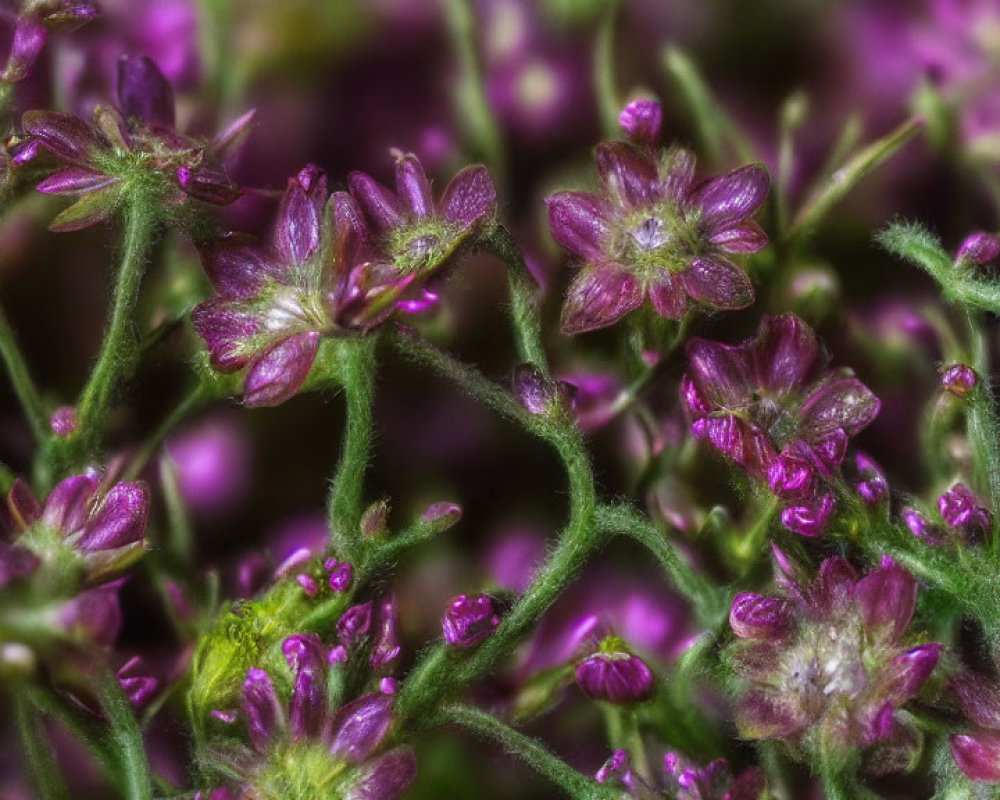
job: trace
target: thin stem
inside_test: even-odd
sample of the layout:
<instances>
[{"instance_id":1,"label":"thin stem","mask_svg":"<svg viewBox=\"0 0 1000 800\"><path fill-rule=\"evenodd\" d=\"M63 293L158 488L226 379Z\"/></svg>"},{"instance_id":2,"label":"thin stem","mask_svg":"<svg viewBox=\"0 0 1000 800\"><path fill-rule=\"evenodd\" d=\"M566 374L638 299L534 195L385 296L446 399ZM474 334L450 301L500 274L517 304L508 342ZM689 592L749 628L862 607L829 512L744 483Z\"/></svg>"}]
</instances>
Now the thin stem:
<instances>
[{"instance_id":1,"label":"thin stem","mask_svg":"<svg viewBox=\"0 0 1000 800\"><path fill-rule=\"evenodd\" d=\"M481 49L477 41L475 26L475 16L469 0L440 0L459 62L460 76L456 89L456 99L461 118L469 138L478 155L484 158L493 171L502 174L505 160L503 144L498 127L486 98L480 54Z\"/></svg>"},{"instance_id":2,"label":"thin stem","mask_svg":"<svg viewBox=\"0 0 1000 800\"><path fill-rule=\"evenodd\" d=\"M985 321L982 314L969 310L966 316L973 353L973 366L979 376L979 380L969 400L968 433L975 461L977 477L988 485L991 508L996 512L1000 507L1000 425L997 418L996 406L989 383L990 369L990 360Z\"/></svg>"},{"instance_id":3,"label":"thin stem","mask_svg":"<svg viewBox=\"0 0 1000 800\"><path fill-rule=\"evenodd\" d=\"M120 768L123 781L123 791L127 800L152 800L153 792L150 771L140 725L130 706L128 699L114 674L107 670L102 680L101 695L101 704L110 728L110 735Z\"/></svg>"},{"instance_id":4,"label":"thin stem","mask_svg":"<svg viewBox=\"0 0 1000 800\"><path fill-rule=\"evenodd\" d=\"M537 307L537 295L522 252L507 229L498 224L482 242L482 247L504 262L507 267L509 288L511 321L515 332L518 355L521 360L536 365L547 378L549 373L547 359L542 342L540 318Z\"/></svg>"},{"instance_id":5,"label":"thin stem","mask_svg":"<svg viewBox=\"0 0 1000 800\"><path fill-rule=\"evenodd\" d=\"M614 44L618 6L618 2L610 2L598 29L594 50L593 77L595 93L597 97L604 138L614 139L619 133L619 113L622 107L616 84Z\"/></svg>"},{"instance_id":6,"label":"thin stem","mask_svg":"<svg viewBox=\"0 0 1000 800\"><path fill-rule=\"evenodd\" d=\"M576 800L614 800L620 793L602 785L575 770L549 751L542 743L512 728L491 715L478 709L462 705L453 705L445 708L435 719L437 724L452 723L468 729L482 738L497 742L509 753L516 756L557 785L568 795Z\"/></svg>"},{"instance_id":7,"label":"thin stem","mask_svg":"<svg viewBox=\"0 0 1000 800\"><path fill-rule=\"evenodd\" d=\"M154 214L140 201L133 199L125 212L125 222L121 260L114 288L109 322L99 354L77 405L78 419L78 430L72 439L77 449L74 456L86 455L98 444L103 433L115 393L122 383L133 371L136 359L137 341L135 333L134 314L150 247L156 226Z\"/></svg>"},{"instance_id":8,"label":"thin stem","mask_svg":"<svg viewBox=\"0 0 1000 800\"><path fill-rule=\"evenodd\" d=\"M51 745L48 741L35 708L24 693L16 691L14 700L15 714L26 761L30 769L40 800L62 800L70 796Z\"/></svg>"},{"instance_id":9,"label":"thin stem","mask_svg":"<svg viewBox=\"0 0 1000 800\"><path fill-rule=\"evenodd\" d=\"M339 552L356 563L361 554L360 525L365 475L369 461L372 436L375 369L373 337L362 337L345 345L338 367L340 380L344 388L346 401L346 417L344 437L339 463L333 479L328 500L328 513L333 541Z\"/></svg>"},{"instance_id":10,"label":"thin stem","mask_svg":"<svg viewBox=\"0 0 1000 800\"><path fill-rule=\"evenodd\" d=\"M25 360L16 342L14 334L1 307L0 309L0 357L4 362L10 381L19 401L33 436L38 443L44 442L50 433L44 407L37 389L31 377Z\"/></svg>"}]
</instances>

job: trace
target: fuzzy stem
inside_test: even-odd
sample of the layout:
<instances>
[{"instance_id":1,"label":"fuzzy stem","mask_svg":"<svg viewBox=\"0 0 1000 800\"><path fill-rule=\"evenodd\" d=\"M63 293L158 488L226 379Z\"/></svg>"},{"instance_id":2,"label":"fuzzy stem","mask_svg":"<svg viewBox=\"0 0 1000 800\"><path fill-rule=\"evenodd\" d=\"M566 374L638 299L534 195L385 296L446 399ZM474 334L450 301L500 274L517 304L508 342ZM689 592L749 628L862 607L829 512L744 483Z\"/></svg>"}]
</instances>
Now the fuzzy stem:
<instances>
[{"instance_id":1,"label":"fuzzy stem","mask_svg":"<svg viewBox=\"0 0 1000 800\"><path fill-rule=\"evenodd\" d=\"M468 729L480 737L498 743L508 752L516 756L562 789L567 795L575 800L614 800L620 793L602 785L575 770L549 751L542 743L510 727L491 715L478 709L462 705L453 705L445 708L433 721L439 724L452 723Z\"/></svg>"},{"instance_id":2,"label":"fuzzy stem","mask_svg":"<svg viewBox=\"0 0 1000 800\"><path fill-rule=\"evenodd\" d=\"M50 432L43 405L37 389L31 377L25 360L16 340L5 314L0 308L0 357L4 362L10 381L19 401L32 434L37 443L41 443L46 440Z\"/></svg>"},{"instance_id":3,"label":"fuzzy stem","mask_svg":"<svg viewBox=\"0 0 1000 800\"><path fill-rule=\"evenodd\" d=\"M62 800L70 796L50 743L46 741L46 736L37 713L28 698L19 691L15 691L15 714L24 752L25 759L29 767L40 800Z\"/></svg>"},{"instance_id":4,"label":"fuzzy stem","mask_svg":"<svg viewBox=\"0 0 1000 800\"><path fill-rule=\"evenodd\" d=\"M360 524L364 489L364 479L370 457L373 423L373 406L375 383L374 337L362 337L345 344L338 367L340 382L344 388L346 403L346 422L340 460L332 481L328 501L328 511L332 540L338 551L356 564L361 556Z\"/></svg>"},{"instance_id":5,"label":"fuzzy stem","mask_svg":"<svg viewBox=\"0 0 1000 800\"><path fill-rule=\"evenodd\" d=\"M604 138L613 139L619 134L619 113L622 106L616 85L614 44L615 40L616 20L618 12L618 1L609 3L599 26L594 48L593 71L594 90L597 98Z\"/></svg>"},{"instance_id":6,"label":"fuzzy stem","mask_svg":"<svg viewBox=\"0 0 1000 800\"><path fill-rule=\"evenodd\" d=\"M989 383L990 367L989 349L985 331L986 323L981 313L968 311L966 315L973 352L973 366L980 378L969 400L968 433L974 456L977 478L988 486L991 507L996 514L1000 507L1000 426L998 422L996 408ZM995 552L996 542L992 543Z\"/></svg>"},{"instance_id":7,"label":"fuzzy stem","mask_svg":"<svg viewBox=\"0 0 1000 800\"><path fill-rule=\"evenodd\" d=\"M102 680L101 695L101 704L110 728L110 737L115 749L123 781L123 792L127 800L152 800L153 794L149 765L140 727L127 698L116 677L113 673L107 670Z\"/></svg>"}]
</instances>

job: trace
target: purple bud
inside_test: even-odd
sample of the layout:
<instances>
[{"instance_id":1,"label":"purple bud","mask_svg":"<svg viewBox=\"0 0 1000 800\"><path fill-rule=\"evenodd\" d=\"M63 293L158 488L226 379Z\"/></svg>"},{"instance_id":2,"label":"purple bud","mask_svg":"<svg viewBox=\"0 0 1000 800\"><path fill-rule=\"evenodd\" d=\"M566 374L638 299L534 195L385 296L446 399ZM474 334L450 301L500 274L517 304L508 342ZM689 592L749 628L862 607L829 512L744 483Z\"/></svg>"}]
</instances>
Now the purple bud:
<instances>
[{"instance_id":1,"label":"purple bud","mask_svg":"<svg viewBox=\"0 0 1000 800\"><path fill-rule=\"evenodd\" d=\"M318 635L314 634L291 635L282 642L282 652L290 668L296 673L303 669L309 668L317 671L321 670L326 660L322 643Z\"/></svg>"},{"instance_id":2,"label":"purple bud","mask_svg":"<svg viewBox=\"0 0 1000 800\"><path fill-rule=\"evenodd\" d=\"M514 392L522 406L530 413L534 415L541 415L549 413L553 409L554 403L558 402L558 391L553 383L547 379L534 364L521 364L514 369L513 384Z\"/></svg>"},{"instance_id":3,"label":"purple bud","mask_svg":"<svg viewBox=\"0 0 1000 800\"><path fill-rule=\"evenodd\" d=\"M76 431L78 423L77 413L74 407L70 406L61 406L51 415L50 422L50 427L54 434L61 437L65 437L70 435Z\"/></svg>"},{"instance_id":4,"label":"purple bud","mask_svg":"<svg viewBox=\"0 0 1000 800\"><path fill-rule=\"evenodd\" d=\"M76 547L82 550L95 551L121 548L140 542L144 536L147 522L149 501L148 492L144 484L132 482L124 482L114 485L104 498L84 528Z\"/></svg>"},{"instance_id":5,"label":"purple bud","mask_svg":"<svg viewBox=\"0 0 1000 800\"><path fill-rule=\"evenodd\" d=\"M470 597L463 594L454 598L442 619L442 627L445 640L451 645L463 649L470 648L487 638L499 624L500 619L494 610L492 600L488 595L483 594Z\"/></svg>"},{"instance_id":6,"label":"purple bud","mask_svg":"<svg viewBox=\"0 0 1000 800\"><path fill-rule=\"evenodd\" d=\"M644 144L655 144L659 136L662 123L662 108L658 102L650 100L637 100L628 104L620 114L619 119L620 124L632 141Z\"/></svg>"},{"instance_id":7,"label":"purple bud","mask_svg":"<svg viewBox=\"0 0 1000 800\"><path fill-rule=\"evenodd\" d=\"M396 599L394 594L391 594L379 603L377 616L378 620L377 624L378 628L370 659L371 666L377 669L384 667L396 659L401 651L401 647L399 639Z\"/></svg>"},{"instance_id":8,"label":"purple bud","mask_svg":"<svg viewBox=\"0 0 1000 800\"><path fill-rule=\"evenodd\" d=\"M372 504L367 508L362 516L360 523L360 528L363 535L370 538L376 538L384 536L389 533L388 524L389 504L385 499Z\"/></svg>"},{"instance_id":9,"label":"purple bud","mask_svg":"<svg viewBox=\"0 0 1000 800\"><path fill-rule=\"evenodd\" d=\"M258 750L264 750L270 739L283 725L284 718L273 683L267 672L258 668L250 668L242 687L242 704L243 716L252 741Z\"/></svg>"},{"instance_id":10,"label":"purple bud","mask_svg":"<svg viewBox=\"0 0 1000 800\"><path fill-rule=\"evenodd\" d=\"M398 682L395 677L387 676L380 680L379 688L381 693L388 695L396 694L398 690Z\"/></svg>"},{"instance_id":11,"label":"purple bud","mask_svg":"<svg viewBox=\"0 0 1000 800\"><path fill-rule=\"evenodd\" d=\"M776 641L784 639L793 627L787 601L780 598L759 595L752 593L740 593L734 598L730 612L730 624L735 634L740 638Z\"/></svg>"},{"instance_id":12,"label":"purple bud","mask_svg":"<svg viewBox=\"0 0 1000 800\"><path fill-rule=\"evenodd\" d=\"M301 573L296 576L296 580L307 596L311 598L315 597L319 591L319 585L313 577L305 573Z\"/></svg>"},{"instance_id":13,"label":"purple bud","mask_svg":"<svg viewBox=\"0 0 1000 800\"><path fill-rule=\"evenodd\" d=\"M435 503L430 506L422 513L420 518L421 522L435 525L436 527L440 526L441 531L445 530L455 524L461 519L462 513L461 507L451 502L443 501Z\"/></svg>"},{"instance_id":14,"label":"purple bud","mask_svg":"<svg viewBox=\"0 0 1000 800\"><path fill-rule=\"evenodd\" d=\"M411 748L403 746L395 748L384 754L372 763L365 765L362 769L361 779L347 792L344 800L401 800L417 777L418 767L416 758Z\"/></svg>"},{"instance_id":15,"label":"purple bud","mask_svg":"<svg viewBox=\"0 0 1000 800\"><path fill-rule=\"evenodd\" d=\"M633 704L649 699L654 691L654 677L650 669L641 658L626 652L597 652L580 663L576 669L576 681L581 690L592 699L608 701L615 704Z\"/></svg>"},{"instance_id":16,"label":"purple bud","mask_svg":"<svg viewBox=\"0 0 1000 800\"><path fill-rule=\"evenodd\" d=\"M118 94L119 104L124 116L137 119L147 124L173 128L175 119L173 88L150 58L143 56L122 56L118 65Z\"/></svg>"},{"instance_id":17,"label":"purple bud","mask_svg":"<svg viewBox=\"0 0 1000 800\"><path fill-rule=\"evenodd\" d=\"M969 396L978 383L978 376L974 369L964 364L956 363L945 368L941 373L941 384L943 389L954 397L963 400Z\"/></svg>"},{"instance_id":18,"label":"purple bud","mask_svg":"<svg viewBox=\"0 0 1000 800\"><path fill-rule=\"evenodd\" d=\"M337 632L343 644L351 650L359 641L367 635L371 626L373 605L370 601L363 604L356 605L348 609L342 616L337 624Z\"/></svg>"},{"instance_id":19,"label":"purple bud","mask_svg":"<svg viewBox=\"0 0 1000 800\"><path fill-rule=\"evenodd\" d=\"M289 726L292 737L296 739L320 736L327 716L327 695L323 677L326 671L320 666L319 670L308 664L297 671L289 705Z\"/></svg>"},{"instance_id":20,"label":"purple bud","mask_svg":"<svg viewBox=\"0 0 1000 800\"><path fill-rule=\"evenodd\" d=\"M792 454L782 453L771 465L768 471L768 483L772 491L781 498L793 498L807 496L811 493L813 482L813 471L810 465L805 459Z\"/></svg>"},{"instance_id":21,"label":"purple bud","mask_svg":"<svg viewBox=\"0 0 1000 800\"><path fill-rule=\"evenodd\" d=\"M916 510L912 508L905 508L901 514L901 518L913 535L933 546L940 546L945 542L941 530L934 525Z\"/></svg>"},{"instance_id":22,"label":"purple bud","mask_svg":"<svg viewBox=\"0 0 1000 800\"><path fill-rule=\"evenodd\" d=\"M880 467L866 454L859 452L855 458L855 465L859 478L856 484L856 489L863 502L870 507L875 507L880 505L888 499L889 489L885 476Z\"/></svg>"},{"instance_id":23,"label":"purple bud","mask_svg":"<svg viewBox=\"0 0 1000 800\"><path fill-rule=\"evenodd\" d=\"M947 525L952 528L970 530L984 530L990 527L990 512L981 505L973 493L963 483L957 483L939 497L938 504L939 512Z\"/></svg>"},{"instance_id":24,"label":"purple bud","mask_svg":"<svg viewBox=\"0 0 1000 800\"><path fill-rule=\"evenodd\" d=\"M366 760L383 742L392 722L392 712L393 702L390 696L379 693L372 693L359 698L344 706L338 711L333 720L334 734L330 750L333 755L341 757L353 763L360 763Z\"/></svg>"},{"instance_id":25,"label":"purple bud","mask_svg":"<svg viewBox=\"0 0 1000 800\"><path fill-rule=\"evenodd\" d=\"M348 659L348 653L346 647L343 645L336 645L331 649L327 655L327 661L328 665L345 664Z\"/></svg>"},{"instance_id":26,"label":"purple bud","mask_svg":"<svg viewBox=\"0 0 1000 800\"><path fill-rule=\"evenodd\" d=\"M612 755L599 769L594 776L596 781L601 784L610 783L618 783L629 789L633 787L635 780L631 767L628 751L621 749L616 749Z\"/></svg>"},{"instance_id":27,"label":"purple bud","mask_svg":"<svg viewBox=\"0 0 1000 800\"><path fill-rule=\"evenodd\" d=\"M324 566L329 574L329 585L332 590L336 592L342 592L349 589L353 581L353 568L351 564L345 561L341 562L334 558L329 558L324 561Z\"/></svg>"},{"instance_id":28,"label":"purple bud","mask_svg":"<svg viewBox=\"0 0 1000 800\"><path fill-rule=\"evenodd\" d=\"M813 537L822 533L834 508L834 499L831 493L826 493L820 498L818 503L787 508L782 511L781 520L784 526L789 530L804 536Z\"/></svg>"},{"instance_id":29,"label":"purple bud","mask_svg":"<svg viewBox=\"0 0 1000 800\"><path fill-rule=\"evenodd\" d=\"M992 234L984 232L976 232L966 237L958 251L956 261L961 265L973 264L983 266L996 259L1000 254L1000 240Z\"/></svg>"}]
</instances>

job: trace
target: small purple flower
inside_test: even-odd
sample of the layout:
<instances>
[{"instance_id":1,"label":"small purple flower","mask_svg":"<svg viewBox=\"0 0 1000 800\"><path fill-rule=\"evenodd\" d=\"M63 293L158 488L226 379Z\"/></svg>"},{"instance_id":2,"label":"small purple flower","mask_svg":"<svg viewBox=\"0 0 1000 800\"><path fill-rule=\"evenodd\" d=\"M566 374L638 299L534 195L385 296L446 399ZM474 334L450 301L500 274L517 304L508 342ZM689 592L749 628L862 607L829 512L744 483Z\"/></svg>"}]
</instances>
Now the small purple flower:
<instances>
[{"instance_id":1,"label":"small purple flower","mask_svg":"<svg viewBox=\"0 0 1000 800\"><path fill-rule=\"evenodd\" d=\"M957 363L949 366L942 370L940 379L942 387L947 393L958 399L963 400L967 399L978 383L978 377L974 369L964 364Z\"/></svg>"},{"instance_id":2,"label":"small purple flower","mask_svg":"<svg viewBox=\"0 0 1000 800\"><path fill-rule=\"evenodd\" d=\"M148 674L141 657L135 656L124 664L116 673L119 683L134 708L140 708L145 705L158 688L159 683L156 678Z\"/></svg>"},{"instance_id":3,"label":"small purple flower","mask_svg":"<svg viewBox=\"0 0 1000 800\"><path fill-rule=\"evenodd\" d=\"M785 589L782 597L744 593L737 596L731 609L731 623L738 640L729 648L732 662L747 684L737 714L737 724L742 736L752 739L780 739L826 753L875 748L882 757L880 765L889 771L911 754L915 743L906 718L895 711L915 696L936 666L941 646L934 643L911 645L902 640L914 612L918 585L911 574L886 557L880 566L861 579L843 558L832 557L822 563L815 581L803 583L798 566L776 549L779 583Z\"/></svg>"},{"instance_id":4,"label":"small purple flower","mask_svg":"<svg viewBox=\"0 0 1000 800\"><path fill-rule=\"evenodd\" d=\"M692 420L692 435L709 443L752 476L767 481L772 491L788 505L781 517L787 528L809 537L821 533L833 509L833 497L825 487L845 457L848 441L874 419L881 407L878 398L847 369L829 370L828 360L812 330L794 314L764 317L756 337L733 346L696 338L688 342L689 371L682 380L681 395Z\"/></svg>"},{"instance_id":5,"label":"small purple flower","mask_svg":"<svg viewBox=\"0 0 1000 800\"><path fill-rule=\"evenodd\" d=\"M649 299L657 315L679 320L693 303L721 309L742 309L754 301L753 286L745 273L729 260L729 255L755 253L767 245L767 236L751 217L767 197L770 181L764 166L755 163L695 186L693 156L685 150L656 151L651 144L658 130L658 115L649 107L632 105L623 114L623 122L633 136L632 142L604 142L596 150L596 164L603 186L603 193L561 192L547 198L550 231L557 242L584 263L569 289L562 315L562 332L573 334L610 326Z\"/></svg>"},{"instance_id":6,"label":"small purple flower","mask_svg":"<svg viewBox=\"0 0 1000 800\"><path fill-rule=\"evenodd\" d=\"M665 753L663 761L664 783L671 797L681 800L758 800L764 794L765 786L764 774L759 768L749 767L734 778L728 763L725 759L717 759L702 767L691 764L675 753Z\"/></svg>"},{"instance_id":7,"label":"small purple flower","mask_svg":"<svg viewBox=\"0 0 1000 800\"><path fill-rule=\"evenodd\" d=\"M997 259L1000 254L1000 240L993 234L982 232L977 232L968 236L962 243L957 253L956 263L961 266L972 265L983 266Z\"/></svg>"},{"instance_id":8,"label":"small purple flower","mask_svg":"<svg viewBox=\"0 0 1000 800\"><path fill-rule=\"evenodd\" d=\"M537 367L531 364L521 364L514 369L513 380L513 390L522 406L532 415L548 415L558 412L560 408L572 406L572 388L560 381L553 381L546 378Z\"/></svg>"},{"instance_id":9,"label":"small purple flower","mask_svg":"<svg viewBox=\"0 0 1000 800\"><path fill-rule=\"evenodd\" d=\"M981 533L989 529L991 522L991 516L989 511L983 507L974 494L963 483L957 483L938 498L938 508L942 518L949 527L968 534Z\"/></svg>"},{"instance_id":10,"label":"small purple flower","mask_svg":"<svg viewBox=\"0 0 1000 800\"><path fill-rule=\"evenodd\" d=\"M368 634L371 628L372 620L373 603L369 601L351 607L342 615L337 625L337 631L340 641L350 650L357 646Z\"/></svg>"},{"instance_id":11,"label":"small purple flower","mask_svg":"<svg viewBox=\"0 0 1000 800\"><path fill-rule=\"evenodd\" d=\"M329 558L324 561L324 568L328 572L329 578L328 582L331 589L336 592L342 592L349 589L353 581L353 568L351 564L345 561L339 561L334 558Z\"/></svg>"},{"instance_id":12,"label":"small purple flower","mask_svg":"<svg viewBox=\"0 0 1000 800\"><path fill-rule=\"evenodd\" d=\"M68 437L76 431L78 424L77 414L75 408L71 406L61 406L55 410L51 416L50 421L50 426L53 433L61 437Z\"/></svg>"},{"instance_id":13,"label":"small purple flower","mask_svg":"<svg viewBox=\"0 0 1000 800\"><path fill-rule=\"evenodd\" d=\"M944 532L916 510L912 508L904 508L901 513L901 519L913 535L933 546L939 546L945 543Z\"/></svg>"},{"instance_id":14,"label":"small purple flower","mask_svg":"<svg viewBox=\"0 0 1000 800\"><path fill-rule=\"evenodd\" d=\"M141 184L167 202L181 205L189 197L221 206L235 201L242 193L223 171L219 161L227 144L236 137L232 130L212 144L185 137L174 130L174 90L150 59L139 56L123 56L118 66L118 107L97 106L92 123L68 114L43 110L27 111L22 118L25 131L61 162L61 167L38 185L39 192L79 196L79 200L55 217L49 228L55 231L75 231L111 217L119 205L126 190L137 185L136 177L140 170L146 180ZM245 115L238 123L243 128L250 122L250 117Z\"/></svg>"},{"instance_id":15,"label":"small purple flower","mask_svg":"<svg viewBox=\"0 0 1000 800\"><path fill-rule=\"evenodd\" d=\"M575 672L576 683L585 694L592 699L605 701L619 705L630 705L646 701L654 694L655 680L652 672L642 659L627 650L624 642L616 637L608 637L601 645L600 651L589 656L577 665Z\"/></svg>"},{"instance_id":16,"label":"small purple flower","mask_svg":"<svg viewBox=\"0 0 1000 800\"><path fill-rule=\"evenodd\" d=\"M863 502L868 506L873 508L881 505L887 501L889 496L889 488L887 480L883 471L874 460L864 453L858 452L855 457L855 468L857 475L855 487Z\"/></svg>"},{"instance_id":17,"label":"small purple flower","mask_svg":"<svg viewBox=\"0 0 1000 800\"><path fill-rule=\"evenodd\" d=\"M467 167L456 175L447 186L439 203L434 201L430 184L420 160L413 154L394 151L396 186L395 194L363 172L353 172L348 177L349 189L371 226L375 246L381 260L387 262L400 278L416 274L425 276L441 267L474 241L477 234L492 222L496 214L496 191L488 172L483 166Z\"/></svg>"},{"instance_id":18,"label":"small purple flower","mask_svg":"<svg viewBox=\"0 0 1000 800\"><path fill-rule=\"evenodd\" d=\"M448 644L461 649L471 648L488 638L500 622L500 617L495 611L492 599L488 595L482 594L471 597L463 594L454 598L442 619L442 628L444 637Z\"/></svg>"}]
</instances>

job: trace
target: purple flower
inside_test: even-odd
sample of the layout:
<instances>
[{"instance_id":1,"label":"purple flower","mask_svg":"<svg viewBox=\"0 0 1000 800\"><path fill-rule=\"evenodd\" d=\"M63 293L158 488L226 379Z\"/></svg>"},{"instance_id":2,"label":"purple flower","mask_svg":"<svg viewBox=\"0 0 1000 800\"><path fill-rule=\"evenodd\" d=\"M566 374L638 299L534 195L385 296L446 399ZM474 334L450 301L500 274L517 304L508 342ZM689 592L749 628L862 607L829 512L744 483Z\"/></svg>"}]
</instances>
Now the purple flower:
<instances>
[{"instance_id":1,"label":"purple flower","mask_svg":"<svg viewBox=\"0 0 1000 800\"><path fill-rule=\"evenodd\" d=\"M77 413L74 407L70 406L59 406L51 416L50 421L50 426L53 433L61 437L67 437L76 431L78 423Z\"/></svg>"},{"instance_id":2,"label":"purple flower","mask_svg":"<svg viewBox=\"0 0 1000 800\"><path fill-rule=\"evenodd\" d=\"M624 642L616 637L607 637L601 644L600 651L589 656L578 664L575 671L576 683L589 698L621 705L630 705L648 700L654 692L655 680L653 673L643 660L628 651Z\"/></svg>"},{"instance_id":3,"label":"purple flower","mask_svg":"<svg viewBox=\"0 0 1000 800\"><path fill-rule=\"evenodd\" d=\"M615 786L626 791L628 797L646 800L667 797L677 800L759 800L765 790L764 773L758 768L751 766L734 779L726 759L718 759L703 767L697 767L675 753L668 752L663 756L662 787L654 786L633 772L627 750L616 750L594 776L599 783Z\"/></svg>"},{"instance_id":4,"label":"purple flower","mask_svg":"<svg viewBox=\"0 0 1000 800\"><path fill-rule=\"evenodd\" d=\"M39 192L72 195L80 198L56 217L49 227L55 231L76 231L108 218L118 207L125 192L138 186L171 204L183 204L189 196L210 204L225 205L238 199L241 190L227 176L218 162L227 147L250 121L251 115L246 115L210 144L187 137L175 131L173 89L150 58L123 55L118 67L118 107L98 106L91 122L60 112L33 109L23 115L23 129L62 163L60 167L37 186Z\"/></svg>"},{"instance_id":5,"label":"purple flower","mask_svg":"<svg viewBox=\"0 0 1000 800\"><path fill-rule=\"evenodd\" d=\"M982 505L971 491L963 483L957 483L938 498L938 508L942 518L949 527L968 534L982 533L990 528L991 520L990 512Z\"/></svg>"},{"instance_id":6,"label":"purple flower","mask_svg":"<svg viewBox=\"0 0 1000 800\"><path fill-rule=\"evenodd\" d=\"M247 796L274 796L287 791L291 785L304 796L351 798L355 800L395 800L403 795L417 775L417 763L410 748L399 746L387 750L393 735L393 697L380 692L366 694L333 711L328 694L329 662L320 638L313 633L285 638L281 649L291 674L291 684L279 683L264 669L250 668L242 688L241 715L252 745L248 752L233 757L229 769L241 776ZM279 686L289 685L287 700Z\"/></svg>"},{"instance_id":7,"label":"purple flower","mask_svg":"<svg viewBox=\"0 0 1000 800\"><path fill-rule=\"evenodd\" d=\"M688 341L689 370L682 381L682 398L692 419L692 433L696 438L705 440L752 476L767 482L772 491L788 505L781 518L788 529L811 537L821 532L833 508L833 497L825 487L845 457L848 441L873 420L881 407L878 398L847 369L827 370L828 361L813 331L794 314L764 317L756 337L733 346L696 338Z\"/></svg>"},{"instance_id":8,"label":"purple flower","mask_svg":"<svg viewBox=\"0 0 1000 800\"><path fill-rule=\"evenodd\" d=\"M997 259L1000 254L1000 240L993 234L982 232L977 232L968 236L962 243L956 255L956 263L960 265L970 265L983 266Z\"/></svg>"},{"instance_id":9,"label":"purple flower","mask_svg":"<svg viewBox=\"0 0 1000 800\"><path fill-rule=\"evenodd\" d=\"M742 593L734 601L729 619L738 640L729 648L733 665L747 684L736 717L741 735L753 739L779 739L800 744L805 749L834 748L823 752L843 752L876 747L882 769L898 768L913 751L909 722L895 711L916 695L937 663L941 646L934 643L911 645L903 638L914 612L918 584L909 572L885 557L881 566L861 579L842 557L827 558L814 581L804 582L797 567L782 552L775 549L779 580L785 591L782 597Z\"/></svg>"},{"instance_id":10,"label":"purple flower","mask_svg":"<svg viewBox=\"0 0 1000 800\"><path fill-rule=\"evenodd\" d=\"M429 181L420 160L413 154L395 151L396 194L363 172L353 172L348 177L350 192L361 208L371 227L375 247L382 261L386 262L400 279L412 275L425 276L438 269L472 243L478 233L491 223L496 214L496 191L486 167L474 166L465 168L449 182L439 203L435 203Z\"/></svg>"},{"instance_id":11,"label":"purple flower","mask_svg":"<svg viewBox=\"0 0 1000 800\"><path fill-rule=\"evenodd\" d=\"M753 288L747 275L728 259L730 254L756 253L768 243L763 230L750 218L766 197L770 180L763 166L756 163L694 186L694 158L685 150L656 151L651 143L658 133L657 115L645 108L641 125L637 113L623 115L635 134L633 142L607 142L597 146L596 161L603 187L603 193L561 192L547 198L549 225L554 239L583 264L569 289L562 315L562 331L571 335L608 326L640 306L647 297L658 315L679 320L693 303L721 309L741 309L753 303Z\"/></svg>"},{"instance_id":12,"label":"purple flower","mask_svg":"<svg viewBox=\"0 0 1000 800\"><path fill-rule=\"evenodd\" d=\"M978 377L974 369L964 364L957 363L944 368L941 372L941 386L947 393L960 400L967 399L978 383Z\"/></svg>"},{"instance_id":13,"label":"purple flower","mask_svg":"<svg viewBox=\"0 0 1000 800\"><path fill-rule=\"evenodd\" d=\"M0 76L0 82L13 83L29 77L41 51L50 34L54 32L71 32L97 17L98 11L94 3L87 0L52 0L48 2L24 2L16 20L10 49L5 66Z\"/></svg>"},{"instance_id":14,"label":"purple flower","mask_svg":"<svg viewBox=\"0 0 1000 800\"><path fill-rule=\"evenodd\" d=\"M442 628L444 637L448 644L461 649L467 649L475 646L487 638L500 623L500 617L495 611L492 599L486 594L471 596L462 594L454 598L442 619Z\"/></svg>"},{"instance_id":15,"label":"purple flower","mask_svg":"<svg viewBox=\"0 0 1000 800\"><path fill-rule=\"evenodd\" d=\"M145 484L122 482L106 488L95 472L68 477L54 487L43 506L21 479L16 480L8 495L5 513L5 526L14 539L0 549L0 586L8 579L33 572L46 564L56 574L65 575L68 565L75 565L83 570L85 580L91 585L102 582L122 572L141 555L148 513L149 498Z\"/></svg>"},{"instance_id":16,"label":"purple flower","mask_svg":"<svg viewBox=\"0 0 1000 800\"><path fill-rule=\"evenodd\" d=\"M232 509L246 495L251 476L252 454L245 431L232 420L218 418L207 420L170 438L166 445L166 450L176 470L179 491L188 508L195 512L209 516L216 516Z\"/></svg>"}]
</instances>

